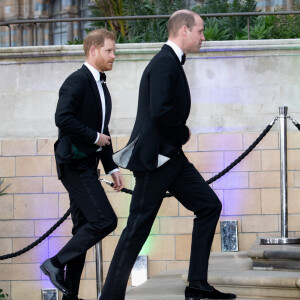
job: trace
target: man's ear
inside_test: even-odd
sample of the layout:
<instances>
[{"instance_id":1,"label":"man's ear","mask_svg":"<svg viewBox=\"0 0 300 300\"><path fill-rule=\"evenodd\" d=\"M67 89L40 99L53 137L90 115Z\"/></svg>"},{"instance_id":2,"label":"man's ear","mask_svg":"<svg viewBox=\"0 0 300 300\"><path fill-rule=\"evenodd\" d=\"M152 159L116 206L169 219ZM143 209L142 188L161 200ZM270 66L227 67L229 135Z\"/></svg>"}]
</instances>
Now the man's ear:
<instances>
[{"instance_id":1,"label":"man's ear","mask_svg":"<svg viewBox=\"0 0 300 300\"><path fill-rule=\"evenodd\" d=\"M93 44L93 47L92 45L89 52L90 56L95 56L96 54L96 48Z\"/></svg>"},{"instance_id":2,"label":"man's ear","mask_svg":"<svg viewBox=\"0 0 300 300\"><path fill-rule=\"evenodd\" d=\"M185 36L186 36L189 30L189 28L185 25L183 25L180 29L182 35Z\"/></svg>"}]
</instances>

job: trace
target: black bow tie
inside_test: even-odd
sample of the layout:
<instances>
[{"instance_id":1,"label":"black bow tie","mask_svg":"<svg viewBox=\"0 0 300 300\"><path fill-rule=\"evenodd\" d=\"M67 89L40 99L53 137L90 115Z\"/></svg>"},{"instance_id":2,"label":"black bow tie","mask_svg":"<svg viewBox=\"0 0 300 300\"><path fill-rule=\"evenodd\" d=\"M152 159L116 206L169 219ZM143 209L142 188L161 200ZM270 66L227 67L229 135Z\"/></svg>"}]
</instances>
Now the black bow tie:
<instances>
[{"instance_id":1,"label":"black bow tie","mask_svg":"<svg viewBox=\"0 0 300 300\"><path fill-rule=\"evenodd\" d=\"M182 56L181 63L183 66L186 60L186 55L184 54Z\"/></svg>"},{"instance_id":2,"label":"black bow tie","mask_svg":"<svg viewBox=\"0 0 300 300\"><path fill-rule=\"evenodd\" d=\"M100 73L100 80L101 84L102 82L106 83L106 74L101 72Z\"/></svg>"}]
</instances>

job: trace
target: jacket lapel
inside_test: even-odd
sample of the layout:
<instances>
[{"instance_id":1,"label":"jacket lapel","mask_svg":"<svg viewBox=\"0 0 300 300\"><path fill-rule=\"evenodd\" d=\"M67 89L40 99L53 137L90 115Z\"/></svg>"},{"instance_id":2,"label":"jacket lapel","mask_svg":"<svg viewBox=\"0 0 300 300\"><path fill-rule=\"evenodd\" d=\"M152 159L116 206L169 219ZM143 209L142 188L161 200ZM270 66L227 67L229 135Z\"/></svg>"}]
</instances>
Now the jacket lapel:
<instances>
[{"instance_id":1,"label":"jacket lapel","mask_svg":"<svg viewBox=\"0 0 300 300\"><path fill-rule=\"evenodd\" d=\"M174 51L169 45L165 44L166 45L163 45L162 49L167 50L174 58L179 68L180 69L184 79L185 85L186 94L188 98L187 105L187 115L189 115L191 104L191 99L189 87L188 83L184 70L178 57Z\"/></svg>"},{"instance_id":2,"label":"jacket lapel","mask_svg":"<svg viewBox=\"0 0 300 300\"><path fill-rule=\"evenodd\" d=\"M97 84L92 74L89 70L84 64L81 69L84 71L87 76L95 97L94 98L95 104L97 108L97 110L100 116L102 116L102 112L101 101L99 92Z\"/></svg>"},{"instance_id":3,"label":"jacket lapel","mask_svg":"<svg viewBox=\"0 0 300 300\"><path fill-rule=\"evenodd\" d=\"M110 119L111 112L112 106L111 101L111 97L108 89L106 83L102 84L102 85L105 98L105 115L104 130L108 130L108 126Z\"/></svg>"}]
</instances>

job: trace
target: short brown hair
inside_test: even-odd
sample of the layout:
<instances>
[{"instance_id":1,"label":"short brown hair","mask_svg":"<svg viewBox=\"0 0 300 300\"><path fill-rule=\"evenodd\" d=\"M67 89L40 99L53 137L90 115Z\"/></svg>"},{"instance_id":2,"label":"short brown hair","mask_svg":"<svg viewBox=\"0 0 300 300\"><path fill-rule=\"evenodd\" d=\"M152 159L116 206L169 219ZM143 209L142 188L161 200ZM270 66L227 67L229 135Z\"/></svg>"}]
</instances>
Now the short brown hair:
<instances>
[{"instance_id":1,"label":"short brown hair","mask_svg":"<svg viewBox=\"0 0 300 300\"><path fill-rule=\"evenodd\" d=\"M90 55L89 54L89 51L92 46L101 47L104 45L104 42L106 38L116 41L116 35L112 32L102 28L101 29L97 29L90 32L88 34L84 39L83 44L83 48L86 56Z\"/></svg>"},{"instance_id":2,"label":"short brown hair","mask_svg":"<svg viewBox=\"0 0 300 300\"><path fill-rule=\"evenodd\" d=\"M195 24L195 16L198 15L194 12L189 10L179 10L172 14L169 20L168 21L167 25L169 36L176 36L178 31L181 27L185 25L191 30Z\"/></svg>"}]
</instances>

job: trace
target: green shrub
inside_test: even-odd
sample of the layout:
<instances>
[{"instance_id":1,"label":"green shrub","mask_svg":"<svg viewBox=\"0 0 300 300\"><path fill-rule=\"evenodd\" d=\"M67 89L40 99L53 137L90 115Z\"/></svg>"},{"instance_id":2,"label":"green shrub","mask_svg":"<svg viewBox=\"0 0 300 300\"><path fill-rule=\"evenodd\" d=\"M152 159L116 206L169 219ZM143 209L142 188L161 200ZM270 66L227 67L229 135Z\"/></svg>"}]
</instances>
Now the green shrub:
<instances>
[{"instance_id":1,"label":"green shrub","mask_svg":"<svg viewBox=\"0 0 300 300\"><path fill-rule=\"evenodd\" d=\"M8 295L9 294L5 293L4 292L1 288L0 290L0 299L8 299Z\"/></svg>"},{"instance_id":2,"label":"green shrub","mask_svg":"<svg viewBox=\"0 0 300 300\"><path fill-rule=\"evenodd\" d=\"M222 29L221 26L222 26L220 21L216 18L208 18L205 24L205 28L204 33L206 41L210 41L227 40L230 38L229 29Z\"/></svg>"},{"instance_id":3,"label":"green shrub","mask_svg":"<svg viewBox=\"0 0 300 300\"><path fill-rule=\"evenodd\" d=\"M196 6L193 10L199 14L216 13L223 13L246 12L256 12L257 1L249 0L235 0L231 1L227 0L216 0L218 1L211 0L207 0L204 4L200 6ZM221 39L231 39L229 40L238 39L244 39L239 37L244 37L243 29L247 26L247 17L243 16L234 16L232 17L222 17L218 18L218 27L223 33L225 37ZM254 25L257 17L250 17L250 25ZM205 18L205 29L209 23L210 18ZM206 40L214 40L216 39L211 39L205 35ZM226 34L223 32L226 31Z\"/></svg>"},{"instance_id":4,"label":"green shrub","mask_svg":"<svg viewBox=\"0 0 300 300\"><path fill-rule=\"evenodd\" d=\"M181 9L188 8L188 0L182 0L95 0L95 4L90 8L93 17L117 16L169 15L175 11ZM92 22L90 28L86 30L87 32L96 28L105 27L117 34L117 43L161 42L166 41L168 36L167 29L167 19L157 19L123 20ZM253 16L249 17L250 27L250 39L273 39L300 38L300 15L279 15L277 16L263 16L259 17ZM235 17L204 18L205 24L204 33L206 40L239 40L248 39L247 16L233 16ZM253 0L207 0L201 5L194 7L194 11L199 14L216 13L253 12L257 12L257 1ZM295 5L294 10L300 10L300 0L294 0ZM70 44L80 44L83 42L75 38L74 41L67 42ZM283 10L279 6L276 10Z\"/></svg>"},{"instance_id":5,"label":"green shrub","mask_svg":"<svg viewBox=\"0 0 300 300\"><path fill-rule=\"evenodd\" d=\"M177 10L187 8L187 0L138 0L134 1L130 0L103 0L105 1L95 0L95 5L91 7L92 16L98 17L111 16L126 16L161 15L167 15L172 13ZM107 21L106 25L104 21L94 22L91 25L92 29L108 26L106 27L116 33L118 43L154 42L166 41L167 37L167 19L148 19L143 20L131 20L123 21L125 20Z\"/></svg>"},{"instance_id":6,"label":"green shrub","mask_svg":"<svg viewBox=\"0 0 300 300\"><path fill-rule=\"evenodd\" d=\"M266 27L271 28L270 33L270 38L275 39L283 39L296 38L300 38L300 16L298 15L274 15L272 16L266 16L265 19ZM294 9L295 10L299 11L300 9L300 4L295 4ZM282 7L277 7L276 11L282 11ZM299 3L300 1L296 1Z\"/></svg>"},{"instance_id":7,"label":"green shrub","mask_svg":"<svg viewBox=\"0 0 300 300\"><path fill-rule=\"evenodd\" d=\"M83 40L78 39L78 37L75 37L74 40L70 41L67 42L67 45L78 45L83 44Z\"/></svg>"}]
</instances>

